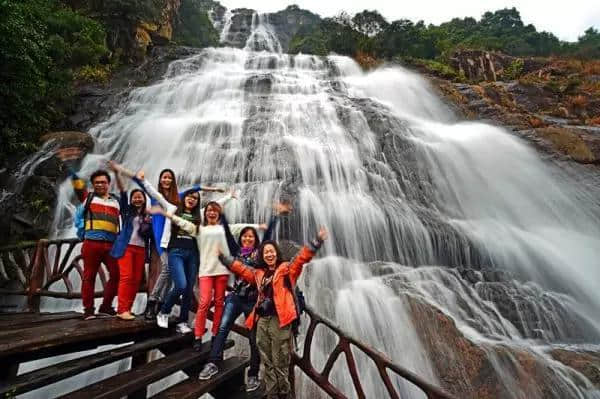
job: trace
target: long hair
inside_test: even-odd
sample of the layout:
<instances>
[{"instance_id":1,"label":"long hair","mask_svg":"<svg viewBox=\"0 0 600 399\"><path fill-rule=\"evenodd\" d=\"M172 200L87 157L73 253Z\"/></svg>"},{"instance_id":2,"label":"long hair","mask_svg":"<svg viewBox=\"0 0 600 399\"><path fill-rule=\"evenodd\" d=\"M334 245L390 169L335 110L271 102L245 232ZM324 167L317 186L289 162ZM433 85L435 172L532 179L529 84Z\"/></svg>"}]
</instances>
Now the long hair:
<instances>
[{"instance_id":1,"label":"long hair","mask_svg":"<svg viewBox=\"0 0 600 399\"><path fill-rule=\"evenodd\" d=\"M138 214L137 210L133 204L132 205L132 200L133 196L136 192L140 192L144 198L144 202L139 213L139 215L144 216L146 213L147 201L146 196L143 190L139 189L136 188L131 191L129 197L129 205L132 213L137 214Z\"/></svg>"},{"instance_id":2,"label":"long hair","mask_svg":"<svg viewBox=\"0 0 600 399\"><path fill-rule=\"evenodd\" d=\"M221 205L218 203L214 201L211 201L207 203L204 209L203 218L203 222L201 223L205 226L207 225L207 221L206 214L208 210L209 207L214 207L218 209L219 213L219 220L221 216L223 210Z\"/></svg>"},{"instance_id":3,"label":"long hair","mask_svg":"<svg viewBox=\"0 0 600 399\"><path fill-rule=\"evenodd\" d=\"M179 205L180 202L178 190L175 174L172 170L167 168L162 170L159 175L158 186L158 190L165 198L169 202L174 205ZM172 182L170 187L168 190L164 190L161 185L160 181L164 173L170 173L172 178Z\"/></svg>"},{"instance_id":4,"label":"long hair","mask_svg":"<svg viewBox=\"0 0 600 399\"><path fill-rule=\"evenodd\" d=\"M263 255L264 251L264 247L267 245L273 245L275 249L277 257L276 266L276 267L280 265L280 264L284 262L281 251L277 243L273 240L266 240L261 243L261 244L259 248L258 259L258 266L262 268L268 268L264 260L264 256Z\"/></svg>"},{"instance_id":5,"label":"long hair","mask_svg":"<svg viewBox=\"0 0 600 399\"><path fill-rule=\"evenodd\" d=\"M187 194L180 202L175 213L176 215L180 216L186 211L185 206L185 198L189 196L195 195L199 196L197 202L193 209L192 209L187 213L191 213L192 217L192 222L197 226L201 223L200 204L200 197L199 192L192 192ZM172 222L171 226L173 234L177 235L179 230L179 226Z\"/></svg>"}]
</instances>

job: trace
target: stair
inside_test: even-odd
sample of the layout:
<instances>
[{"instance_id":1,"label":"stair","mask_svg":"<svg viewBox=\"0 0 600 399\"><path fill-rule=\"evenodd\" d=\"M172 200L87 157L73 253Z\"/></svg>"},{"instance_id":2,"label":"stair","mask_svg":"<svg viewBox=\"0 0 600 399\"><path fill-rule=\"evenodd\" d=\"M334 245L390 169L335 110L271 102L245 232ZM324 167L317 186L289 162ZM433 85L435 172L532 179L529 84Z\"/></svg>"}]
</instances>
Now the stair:
<instances>
[{"instance_id":1,"label":"stair","mask_svg":"<svg viewBox=\"0 0 600 399\"><path fill-rule=\"evenodd\" d=\"M152 397L159 399L196 399L206 393L210 392L215 398L230 398L239 391L243 384L245 368L250 364L248 358L230 357L221 363L219 373L209 380L198 380L196 375L189 376L190 378L171 387Z\"/></svg>"},{"instance_id":2,"label":"stair","mask_svg":"<svg viewBox=\"0 0 600 399\"><path fill-rule=\"evenodd\" d=\"M145 390L148 385L172 374L178 371L184 371L197 370L203 362L207 360L210 350L210 343L205 343L200 352L193 351L190 347L172 353L163 358L150 362L127 371L108 378L63 396L60 398L79 399L118 399L124 396ZM233 341L230 340L226 342L225 348L233 347Z\"/></svg>"},{"instance_id":3,"label":"stair","mask_svg":"<svg viewBox=\"0 0 600 399\"><path fill-rule=\"evenodd\" d=\"M190 346L192 339L192 335L179 335L171 334L163 337L158 337L127 345L119 348L108 350L55 364L50 366L23 374L0 383L0 396L10 394L15 395L31 391L41 387L81 373L85 371L111 363L115 361L142 354L153 349L161 349L168 347L172 350Z\"/></svg>"}]
</instances>

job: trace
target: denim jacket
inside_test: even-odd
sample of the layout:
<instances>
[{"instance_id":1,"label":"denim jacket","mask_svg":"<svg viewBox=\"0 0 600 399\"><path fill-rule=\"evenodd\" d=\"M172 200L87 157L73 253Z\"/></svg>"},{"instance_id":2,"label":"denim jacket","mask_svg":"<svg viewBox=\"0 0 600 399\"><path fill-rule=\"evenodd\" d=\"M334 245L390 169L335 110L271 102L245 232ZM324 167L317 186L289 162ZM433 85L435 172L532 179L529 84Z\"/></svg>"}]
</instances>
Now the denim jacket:
<instances>
[{"instance_id":1,"label":"denim jacket","mask_svg":"<svg viewBox=\"0 0 600 399\"><path fill-rule=\"evenodd\" d=\"M117 237L110 252L110 256L116 259L118 259L124 256L126 249L130 241L133 231L133 221L137 214L135 208L128 203L127 192L121 192L119 202L120 202L122 223L122 228ZM150 238L146 238L144 241L146 251L148 251L150 247Z\"/></svg>"}]
</instances>

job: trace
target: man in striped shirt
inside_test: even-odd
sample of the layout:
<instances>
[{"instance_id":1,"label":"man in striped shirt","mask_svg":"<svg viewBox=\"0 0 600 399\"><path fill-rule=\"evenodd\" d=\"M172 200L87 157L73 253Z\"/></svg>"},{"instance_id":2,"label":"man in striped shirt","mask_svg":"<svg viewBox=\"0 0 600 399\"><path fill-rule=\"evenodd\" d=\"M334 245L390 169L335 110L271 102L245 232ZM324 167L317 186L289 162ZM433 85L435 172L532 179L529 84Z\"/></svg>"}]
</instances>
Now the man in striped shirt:
<instances>
[{"instance_id":1,"label":"man in striped shirt","mask_svg":"<svg viewBox=\"0 0 600 399\"><path fill-rule=\"evenodd\" d=\"M117 314L112 306L113 300L117 293L119 276L117 260L109 254L119 231L119 220L120 210L119 201L109 194L111 179L109 173L104 170L98 170L89 177L93 187L93 192L88 191L85 180L78 177L75 173L71 171L73 188L78 198L85 207L84 217L85 221L85 234L81 252L84 264L81 291L84 310L84 319L89 320L95 318L94 298L96 277L101 264L104 263L109 273L109 278L104 287L103 303L98 310L98 314L111 315Z\"/></svg>"}]
</instances>

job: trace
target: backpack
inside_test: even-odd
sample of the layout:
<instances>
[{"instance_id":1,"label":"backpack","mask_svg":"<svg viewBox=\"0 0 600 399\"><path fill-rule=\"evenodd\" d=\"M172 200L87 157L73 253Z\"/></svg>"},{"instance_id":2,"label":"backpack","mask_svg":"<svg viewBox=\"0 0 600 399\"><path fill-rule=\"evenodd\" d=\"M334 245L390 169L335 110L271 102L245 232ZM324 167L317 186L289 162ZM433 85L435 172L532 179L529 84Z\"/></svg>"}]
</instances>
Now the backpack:
<instances>
[{"instance_id":1,"label":"backpack","mask_svg":"<svg viewBox=\"0 0 600 399\"><path fill-rule=\"evenodd\" d=\"M86 214L89 210L90 205L93 199L94 193L89 193L86 198L85 202L77 206L74 217L74 225L76 229L76 235L80 240L84 240L85 234L85 218Z\"/></svg>"},{"instance_id":2,"label":"backpack","mask_svg":"<svg viewBox=\"0 0 600 399\"><path fill-rule=\"evenodd\" d=\"M306 304L305 297L302 291L297 286L293 287L289 275L286 275L284 281L285 286L291 291L293 297L297 315L297 318L292 322L291 327L292 332L294 337L294 343L297 349L297 338L299 334L299 328L301 324L301 316L304 312L306 308Z\"/></svg>"}]
</instances>

